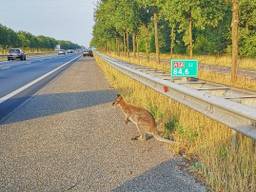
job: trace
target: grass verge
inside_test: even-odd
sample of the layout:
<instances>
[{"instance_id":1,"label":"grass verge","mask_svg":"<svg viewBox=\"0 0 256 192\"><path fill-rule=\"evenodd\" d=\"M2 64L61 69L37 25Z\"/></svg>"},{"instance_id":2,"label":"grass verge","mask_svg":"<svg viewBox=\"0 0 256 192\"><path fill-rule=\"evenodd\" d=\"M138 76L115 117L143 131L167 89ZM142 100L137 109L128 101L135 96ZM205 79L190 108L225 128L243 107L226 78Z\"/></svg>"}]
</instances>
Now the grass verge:
<instances>
[{"instance_id":1,"label":"grass verge","mask_svg":"<svg viewBox=\"0 0 256 192\"><path fill-rule=\"evenodd\" d=\"M256 188L256 156L254 142L250 139L241 135L237 135L237 144L235 147L231 145L232 131L226 126L210 119L199 113L167 97L160 94L114 69L99 57L95 56L97 62L111 85L121 93L125 98L129 102L147 109L153 114L160 126L165 132L165 136L172 137L180 144L170 145L170 150L174 153L183 153L188 160L193 160L190 166L190 170L195 173L202 176L213 191L224 192L253 192Z\"/></svg>"}]
</instances>

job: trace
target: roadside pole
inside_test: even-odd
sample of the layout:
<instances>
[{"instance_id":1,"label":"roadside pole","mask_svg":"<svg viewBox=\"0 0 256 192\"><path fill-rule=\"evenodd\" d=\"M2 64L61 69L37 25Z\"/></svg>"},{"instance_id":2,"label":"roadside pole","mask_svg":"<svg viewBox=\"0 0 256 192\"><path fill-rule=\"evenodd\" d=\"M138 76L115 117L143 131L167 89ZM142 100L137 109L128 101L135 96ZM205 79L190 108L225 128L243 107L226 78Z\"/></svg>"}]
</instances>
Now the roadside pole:
<instances>
[{"instance_id":1,"label":"roadside pole","mask_svg":"<svg viewBox=\"0 0 256 192\"><path fill-rule=\"evenodd\" d=\"M239 38L238 33L239 15L239 7L238 0L232 0L232 58L231 75L231 83L233 84L235 83L237 79L238 63L238 42Z\"/></svg>"},{"instance_id":2,"label":"roadside pole","mask_svg":"<svg viewBox=\"0 0 256 192\"><path fill-rule=\"evenodd\" d=\"M231 84L234 86L237 80L238 64L238 43L239 37L238 33L239 17L239 5L238 0L232 0L232 57L231 76ZM236 150L237 142L238 142L237 139L238 135L236 131L232 130L232 145Z\"/></svg>"}]
</instances>

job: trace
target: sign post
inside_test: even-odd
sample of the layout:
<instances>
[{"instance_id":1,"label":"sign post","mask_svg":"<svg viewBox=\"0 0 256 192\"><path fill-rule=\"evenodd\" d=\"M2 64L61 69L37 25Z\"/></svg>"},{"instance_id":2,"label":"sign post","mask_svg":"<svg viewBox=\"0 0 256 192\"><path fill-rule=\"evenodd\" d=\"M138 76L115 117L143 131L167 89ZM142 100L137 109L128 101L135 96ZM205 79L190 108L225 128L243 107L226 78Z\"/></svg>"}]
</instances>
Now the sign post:
<instances>
[{"instance_id":1,"label":"sign post","mask_svg":"<svg viewBox=\"0 0 256 192\"><path fill-rule=\"evenodd\" d=\"M198 61L196 60L192 60L184 59L186 60L178 59L172 59L170 60L171 68L171 72L170 70L171 78L174 79L176 77L190 77L197 78L198 76Z\"/></svg>"}]
</instances>

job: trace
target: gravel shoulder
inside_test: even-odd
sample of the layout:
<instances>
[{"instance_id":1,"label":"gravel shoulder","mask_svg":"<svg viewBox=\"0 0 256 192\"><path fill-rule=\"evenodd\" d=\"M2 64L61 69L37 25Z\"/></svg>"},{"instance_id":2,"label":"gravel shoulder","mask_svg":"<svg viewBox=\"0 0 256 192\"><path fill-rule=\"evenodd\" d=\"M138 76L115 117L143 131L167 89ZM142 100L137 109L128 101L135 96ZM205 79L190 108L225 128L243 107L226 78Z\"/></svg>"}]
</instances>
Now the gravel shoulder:
<instances>
[{"instance_id":1,"label":"gravel shoulder","mask_svg":"<svg viewBox=\"0 0 256 192\"><path fill-rule=\"evenodd\" d=\"M148 192L154 191L167 192L191 192L206 191L204 187L197 183L192 177L178 169L176 160L170 153L166 144L160 143L152 139L146 142L138 141L133 141L129 139L137 134L134 124L125 125L123 115L120 110L110 106L116 94L115 90L111 89L94 60L90 58L85 58L75 64L42 89L33 97L19 107L7 117L0 127L0 191L48 191L52 192L67 191L92 192L97 191L101 192L110 191L117 192L121 191Z\"/></svg>"}]
</instances>

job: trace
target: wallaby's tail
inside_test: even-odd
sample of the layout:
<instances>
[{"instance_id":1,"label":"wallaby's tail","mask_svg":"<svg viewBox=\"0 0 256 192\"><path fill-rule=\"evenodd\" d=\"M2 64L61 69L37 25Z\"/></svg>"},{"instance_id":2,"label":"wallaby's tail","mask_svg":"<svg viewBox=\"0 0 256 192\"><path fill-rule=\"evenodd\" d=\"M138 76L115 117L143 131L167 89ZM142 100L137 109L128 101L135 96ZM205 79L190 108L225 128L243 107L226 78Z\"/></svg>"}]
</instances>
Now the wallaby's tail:
<instances>
[{"instance_id":1,"label":"wallaby's tail","mask_svg":"<svg viewBox=\"0 0 256 192\"><path fill-rule=\"evenodd\" d=\"M159 141L162 142L164 142L169 144L173 144L176 142L174 141L173 141L163 138L160 136L156 134L153 134L154 138Z\"/></svg>"}]
</instances>

